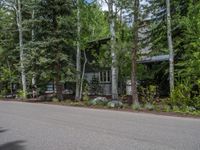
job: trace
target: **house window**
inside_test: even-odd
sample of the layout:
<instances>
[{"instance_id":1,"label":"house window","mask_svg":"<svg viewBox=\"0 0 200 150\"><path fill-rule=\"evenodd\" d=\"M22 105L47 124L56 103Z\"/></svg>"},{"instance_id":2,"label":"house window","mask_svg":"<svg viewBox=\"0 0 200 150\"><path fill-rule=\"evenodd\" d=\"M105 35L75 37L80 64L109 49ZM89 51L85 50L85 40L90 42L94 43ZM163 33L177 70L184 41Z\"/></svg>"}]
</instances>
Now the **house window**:
<instances>
[{"instance_id":1,"label":"house window","mask_svg":"<svg viewBox=\"0 0 200 150\"><path fill-rule=\"evenodd\" d=\"M54 89L53 84L48 84L47 87L47 91L53 91Z\"/></svg>"},{"instance_id":2,"label":"house window","mask_svg":"<svg viewBox=\"0 0 200 150\"><path fill-rule=\"evenodd\" d=\"M99 73L99 77L100 83L110 83L110 79L111 79L110 75L110 71L104 71Z\"/></svg>"}]
</instances>

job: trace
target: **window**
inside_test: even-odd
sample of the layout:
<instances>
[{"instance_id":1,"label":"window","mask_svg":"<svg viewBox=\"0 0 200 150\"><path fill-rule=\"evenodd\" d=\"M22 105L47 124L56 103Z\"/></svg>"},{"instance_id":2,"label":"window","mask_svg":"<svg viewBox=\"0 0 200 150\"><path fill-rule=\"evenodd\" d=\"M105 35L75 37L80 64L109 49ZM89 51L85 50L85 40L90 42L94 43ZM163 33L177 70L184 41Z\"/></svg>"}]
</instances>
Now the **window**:
<instances>
[{"instance_id":1,"label":"window","mask_svg":"<svg viewBox=\"0 0 200 150\"><path fill-rule=\"evenodd\" d=\"M53 91L54 90L53 85L54 84L48 84L47 87L47 91Z\"/></svg>"},{"instance_id":2,"label":"window","mask_svg":"<svg viewBox=\"0 0 200 150\"><path fill-rule=\"evenodd\" d=\"M100 83L110 83L110 79L111 79L110 75L110 71L104 71L99 73L99 77Z\"/></svg>"}]
</instances>

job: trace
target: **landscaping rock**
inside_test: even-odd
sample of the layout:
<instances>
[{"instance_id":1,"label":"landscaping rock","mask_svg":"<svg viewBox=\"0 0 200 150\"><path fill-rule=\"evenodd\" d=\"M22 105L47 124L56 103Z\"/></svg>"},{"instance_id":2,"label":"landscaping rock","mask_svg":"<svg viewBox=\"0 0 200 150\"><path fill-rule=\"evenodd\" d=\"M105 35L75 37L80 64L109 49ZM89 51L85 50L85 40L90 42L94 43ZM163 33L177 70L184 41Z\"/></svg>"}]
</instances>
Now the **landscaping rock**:
<instances>
[{"instance_id":1,"label":"landscaping rock","mask_svg":"<svg viewBox=\"0 0 200 150\"><path fill-rule=\"evenodd\" d=\"M188 110L191 112L196 111L196 108L191 106L187 108L189 109Z\"/></svg>"},{"instance_id":2,"label":"landscaping rock","mask_svg":"<svg viewBox=\"0 0 200 150\"><path fill-rule=\"evenodd\" d=\"M41 101L45 101L46 100L46 96L44 95L42 95L38 97L38 100Z\"/></svg>"},{"instance_id":3,"label":"landscaping rock","mask_svg":"<svg viewBox=\"0 0 200 150\"><path fill-rule=\"evenodd\" d=\"M122 108L123 107L123 103L121 101L117 100L112 100L114 101L111 101L106 105L110 108Z\"/></svg>"},{"instance_id":4,"label":"landscaping rock","mask_svg":"<svg viewBox=\"0 0 200 150\"><path fill-rule=\"evenodd\" d=\"M96 97L96 98L91 100L90 103L93 105L106 105L108 103L108 99L105 97Z\"/></svg>"}]
</instances>

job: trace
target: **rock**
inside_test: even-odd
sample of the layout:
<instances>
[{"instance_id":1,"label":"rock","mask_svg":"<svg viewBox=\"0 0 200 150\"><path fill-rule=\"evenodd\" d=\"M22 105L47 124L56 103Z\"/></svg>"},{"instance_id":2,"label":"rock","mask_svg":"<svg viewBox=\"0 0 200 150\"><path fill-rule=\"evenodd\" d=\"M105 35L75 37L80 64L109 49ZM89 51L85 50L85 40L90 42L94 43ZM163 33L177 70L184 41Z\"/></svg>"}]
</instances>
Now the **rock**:
<instances>
[{"instance_id":1,"label":"rock","mask_svg":"<svg viewBox=\"0 0 200 150\"><path fill-rule=\"evenodd\" d=\"M46 100L46 96L44 95L42 95L38 97L38 100L41 101L45 101Z\"/></svg>"},{"instance_id":2,"label":"rock","mask_svg":"<svg viewBox=\"0 0 200 150\"><path fill-rule=\"evenodd\" d=\"M96 97L96 98L91 100L90 103L93 105L106 105L108 103L108 99L105 97Z\"/></svg>"},{"instance_id":3,"label":"rock","mask_svg":"<svg viewBox=\"0 0 200 150\"><path fill-rule=\"evenodd\" d=\"M106 105L110 108L122 108L123 107L123 103L121 101L117 100L112 100L114 101L111 101Z\"/></svg>"}]
</instances>

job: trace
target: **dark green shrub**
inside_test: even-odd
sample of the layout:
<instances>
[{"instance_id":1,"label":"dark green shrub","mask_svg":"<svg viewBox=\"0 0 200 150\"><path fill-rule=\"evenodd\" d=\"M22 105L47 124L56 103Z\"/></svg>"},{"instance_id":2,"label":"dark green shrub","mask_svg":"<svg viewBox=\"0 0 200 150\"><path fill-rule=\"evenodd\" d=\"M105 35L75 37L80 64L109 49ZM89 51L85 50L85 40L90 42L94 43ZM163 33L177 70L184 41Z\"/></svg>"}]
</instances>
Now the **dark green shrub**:
<instances>
[{"instance_id":1,"label":"dark green shrub","mask_svg":"<svg viewBox=\"0 0 200 150\"><path fill-rule=\"evenodd\" d=\"M189 105L191 98L191 87L186 81L185 84L181 83L177 85L171 95L170 101L169 102L171 106L185 107Z\"/></svg>"},{"instance_id":2,"label":"dark green shrub","mask_svg":"<svg viewBox=\"0 0 200 150\"><path fill-rule=\"evenodd\" d=\"M156 86L154 85L150 85L147 87L141 87L143 86L139 87L140 96L140 100L144 103L148 102L149 103L153 103L155 101L155 97L157 92L156 91Z\"/></svg>"}]
</instances>

